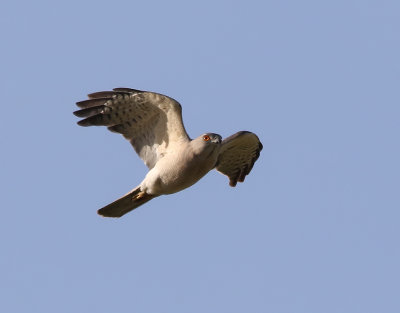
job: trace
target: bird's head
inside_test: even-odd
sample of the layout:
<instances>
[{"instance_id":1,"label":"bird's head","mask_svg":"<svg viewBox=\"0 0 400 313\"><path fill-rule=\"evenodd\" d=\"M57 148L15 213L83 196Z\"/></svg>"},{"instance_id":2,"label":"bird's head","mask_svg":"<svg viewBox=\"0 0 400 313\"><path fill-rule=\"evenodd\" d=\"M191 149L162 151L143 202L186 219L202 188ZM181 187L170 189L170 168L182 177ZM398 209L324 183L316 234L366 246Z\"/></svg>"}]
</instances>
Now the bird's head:
<instances>
[{"instance_id":1,"label":"bird's head","mask_svg":"<svg viewBox=\"0 0 400 313\"><path fill-rule=\"evenodd\" d=\"M213 133L205 133L198 138L206 144L221 144L222 140L222 138L220 135Z\"/></svg>"},{"instance_id":2,"label":"bird's head","mask_svg":"<svg viewBox=\"0 0 400 313\"><path fill-rule=\"evenodd\" d=\"M209 154L213 151L215 151L219 152L219 149L221 145L222 139L223 138L219 135L214 133L205 133L193 140L192 141L192 146L195 153L196 154Z\"/></svg>"}]
</instances>

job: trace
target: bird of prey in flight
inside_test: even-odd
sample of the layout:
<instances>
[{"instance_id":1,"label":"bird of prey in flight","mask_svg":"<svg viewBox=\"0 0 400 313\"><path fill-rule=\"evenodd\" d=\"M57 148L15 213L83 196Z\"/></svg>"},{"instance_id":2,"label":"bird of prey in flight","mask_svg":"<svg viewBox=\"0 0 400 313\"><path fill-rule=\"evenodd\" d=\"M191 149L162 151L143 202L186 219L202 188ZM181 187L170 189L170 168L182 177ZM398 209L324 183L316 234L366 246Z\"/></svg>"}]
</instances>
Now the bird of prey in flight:
<instances>
[{"instance_id":1,"label":"bird of prey in flight","mask_svg":"<svg viewBox=\"0 0 400 313\"><path fill-rule=\"evenodd\" d=\"M190 138L183 125L181 105L175 100L167 96L156 93L127 88L116 88L111 91L96 92L88 95L88 100L77 102L78 110L73 113L82 119L77 124L81 126L106 126L110 131L122 134L130 142L137 153L149 169L148 173L140 184L121 198L98 210L98 214L107 217L120 217L141 205L156 197L178 192L193 185L211 170L215 169L228 177L230 186L234 187L239 182L243 182L245 178L250 172L263 147L259 139L253 132L241 131L223 140L220 135L213 133L205 133L194 139Z\"/></svg>"}]
</instances>

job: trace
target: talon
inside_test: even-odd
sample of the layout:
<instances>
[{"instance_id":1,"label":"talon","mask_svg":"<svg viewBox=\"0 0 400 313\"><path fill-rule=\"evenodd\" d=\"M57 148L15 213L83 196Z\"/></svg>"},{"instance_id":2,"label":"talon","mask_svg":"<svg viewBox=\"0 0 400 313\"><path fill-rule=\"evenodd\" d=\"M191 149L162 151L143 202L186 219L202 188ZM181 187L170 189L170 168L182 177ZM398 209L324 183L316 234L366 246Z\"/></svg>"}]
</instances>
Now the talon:
<instances>
[{"instance_id":1,"label":"talon","mask_svg":"<svg viewBox=\"0 0 400 313\"><path fill-rule=\"evenodd\" d=\"M142 191L140 192L132 198L134 199L132 200L139 200L143 198L144 196L145 198L146 192Z\"/></svg>"}]
</instances>

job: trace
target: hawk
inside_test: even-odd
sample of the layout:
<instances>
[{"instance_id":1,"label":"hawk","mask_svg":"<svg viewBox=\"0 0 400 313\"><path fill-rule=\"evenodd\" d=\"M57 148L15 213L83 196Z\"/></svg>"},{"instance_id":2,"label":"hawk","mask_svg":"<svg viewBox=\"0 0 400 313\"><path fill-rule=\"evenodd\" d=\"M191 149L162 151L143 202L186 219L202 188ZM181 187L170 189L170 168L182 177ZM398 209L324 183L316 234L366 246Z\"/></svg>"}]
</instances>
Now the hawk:
<instances>
[{"instance_id":1,"label":"hawk","mask_svg":"<svg viewBox=\"0 0 400 313\"><path fill-rule=\"evenodd\" d=\"M259 139L253 132L241 131L223 140L220 135L213 133L206 133L192 140L188 135L183 125L181 105L175 100L167 96L157 93L127 88L116 88L111 91L102 91L89 94L89 99L75 103L80 109L73 114L83 119L77 122L81 126L106 126L110 131L122 134L132 145L136 152L150 170L140 184L121 198L98 210L98 214L107 217L120 217L143 204L158 196L176 193L193 185L214 168L223 174L229 177L229 184L233 187L239 182L243 182L245 178L250 172L263 147Z\"/></svg>"}]
</instances>

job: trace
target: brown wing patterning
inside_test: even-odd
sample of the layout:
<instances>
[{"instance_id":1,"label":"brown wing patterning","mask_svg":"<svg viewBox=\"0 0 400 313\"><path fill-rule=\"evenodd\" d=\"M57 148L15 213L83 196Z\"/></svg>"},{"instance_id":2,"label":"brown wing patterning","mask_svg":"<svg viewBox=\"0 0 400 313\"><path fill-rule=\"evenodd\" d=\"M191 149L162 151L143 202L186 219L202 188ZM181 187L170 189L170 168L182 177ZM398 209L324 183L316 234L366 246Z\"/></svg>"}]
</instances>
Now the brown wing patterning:
<instances>
[{"instance_id":1,"label":"brown wing patterning","mask_svg":"<svg viewBox=\"0 0 400 313\"><path fill-rule=\"evenodd\" d=\"M73 112L76 116L84 118L77 123L82 126L106 126L110 131L119 133L129 140L136 151L148 167L152 168L171 142L177 142L180 140L190 140L184 128L183 124L180 104L175 100L171 98L157 93L149 92L126 88L116 88L112 91L104 91L93 93L88 95L89 99L76 103L80 110Z\"/></svg>"},{"instance_id":2,"label":"brown wing patterning","mask_svg":"<svg viewBox=\"0 0 400 313\"><path fill-rule=\"evenodd\" d=\"M258 158L263 147L257 136L253 133L246 131L241 131L223 140L219 158L216 168L218 171L229 177L229 183L232 187L236 186L237 182L243 182L252 169L255 163Z\"/></svg>"}]
</instances>

